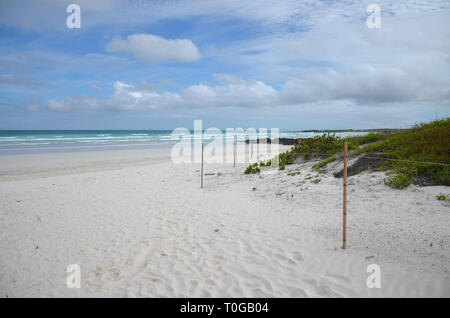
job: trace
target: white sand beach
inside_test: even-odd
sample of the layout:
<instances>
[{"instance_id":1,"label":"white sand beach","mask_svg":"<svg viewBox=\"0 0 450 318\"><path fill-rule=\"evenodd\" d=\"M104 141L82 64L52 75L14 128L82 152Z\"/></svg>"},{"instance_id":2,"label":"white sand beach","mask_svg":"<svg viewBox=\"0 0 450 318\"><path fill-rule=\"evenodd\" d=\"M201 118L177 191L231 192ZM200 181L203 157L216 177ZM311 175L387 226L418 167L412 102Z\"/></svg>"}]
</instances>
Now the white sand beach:
<instances>
[{"instance_id":1,"label":"white sand beach","mask_svg":"<svg viewBox=\"0 0 450 318\"><path fill-rule=\"evenodd\" d=\"M288 165L285 171L265 168L260 175L243 175L246 164L208 164L205 169L205 188L200 188L200 164L172 164L169 149L153 149L0 156L0 297L309 297L450 297L450 206L448 201L436 201L436 195L449 192L448 187L419 187L412 185L404 190L394 190L383 184L384 172L364 173L349 178L348 193L348 248L341 250L342 220L342 179L335 179L330 172L341 167L340 161L330 164L329 172L320 175L318 184L311 182L319 174L311 169L313 163ZM81 288L67 288L68 264L79 264L81 269ZM378 264L381 270L381 288L368 288L367 281L369 264Z\"/></svg>"}]
</instances>

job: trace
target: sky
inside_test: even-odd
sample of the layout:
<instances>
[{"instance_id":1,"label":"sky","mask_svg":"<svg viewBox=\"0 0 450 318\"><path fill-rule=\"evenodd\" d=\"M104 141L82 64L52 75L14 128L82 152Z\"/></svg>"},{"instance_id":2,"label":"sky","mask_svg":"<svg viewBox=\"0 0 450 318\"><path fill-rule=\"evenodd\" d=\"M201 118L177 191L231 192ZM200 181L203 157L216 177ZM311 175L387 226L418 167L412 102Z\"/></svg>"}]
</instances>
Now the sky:
<instances>
[{"instance_id":1,"label":"sky","mask_svg":"<svg viewBox=\"0 0 450 318\"><path fill-rule=\"evenodd\" d=\"M194 119L203 119L203 127L234 128L238 127L277 128L284 130L367 128L406 128L416 123L450 116L450 0L399 0L395 1L331 0L207 0L69 0L0 0L0 129L172 129L176 127L192 128ZM80 28L69 28L67 22L73 11L66 12L71 3L80 7ZM379 28L369 28L366 21L373 18L374 11L366 10L371 3L380 7Z\"/></svg>"}]
</instances>

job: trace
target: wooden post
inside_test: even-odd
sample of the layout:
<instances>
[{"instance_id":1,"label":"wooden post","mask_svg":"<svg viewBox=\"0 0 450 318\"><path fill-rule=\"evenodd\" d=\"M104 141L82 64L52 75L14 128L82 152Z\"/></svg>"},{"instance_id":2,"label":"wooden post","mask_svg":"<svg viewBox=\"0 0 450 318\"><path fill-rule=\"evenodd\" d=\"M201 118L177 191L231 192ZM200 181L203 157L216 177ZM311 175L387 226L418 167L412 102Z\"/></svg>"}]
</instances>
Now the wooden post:
<instances>
[{"instance_id":1,"label":"wooden post","mask_svg":"<svg viewBox=\"0 0 450 318\"><path fill-rule=\"evenodd\" d=\"M203 184L204 168L204 144L202 141L202 155L201 170L201 188L203 188Z\"/></svg>"},{"instance_id":2,"label":"wooden post","mask_svg":"<svg viewBox=\"0 0 450 318\"><path fill-rule=\"evenodd\" d=\"M343 180L343 243L342 248L345 249L346 247L346 226L347 206L347 196L346 192L347 188L347 159L348 147L348 143L349 142L345 141L344 146L344 159Z\"/></svg>"},{"instance_id":3,"label":"wooden post","mask_svg":"<svg viewBox=\"0 0 450 318\"><path fill-rule=\"evenodd\" d=\"M233 163L233 167L237 166L236 165L236 140L234 140L233 145L233 161L234 159Z\"/></svg>"}]
</instances>

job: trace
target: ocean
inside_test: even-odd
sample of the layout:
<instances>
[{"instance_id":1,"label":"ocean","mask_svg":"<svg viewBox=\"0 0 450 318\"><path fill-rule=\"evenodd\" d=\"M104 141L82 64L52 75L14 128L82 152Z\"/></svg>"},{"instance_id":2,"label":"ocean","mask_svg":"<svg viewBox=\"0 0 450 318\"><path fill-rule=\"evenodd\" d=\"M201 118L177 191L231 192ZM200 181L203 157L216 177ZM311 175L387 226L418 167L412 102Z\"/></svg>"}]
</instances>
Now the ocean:
<instances>
[{"instance_id":1,"label":"ocean","mask_svg":"<svg viewBox=\"0 0 450 318\"><path fill-rule=\"evenodd\" d=\"M180 140L172 138L172 130L20 130L4 130L0 132L0 155L35 153L69 152L78 151L93 151L104 150L127 149L163 148L172 146ZM281 131L278 136L286 138L306 138L324 134L319 132ZM351 131L335 133L338 136L360 135L365 133ZM218 134L210 133L204 133L203 137L206 141L210 140Z\"/></svg>"}]
</instances>

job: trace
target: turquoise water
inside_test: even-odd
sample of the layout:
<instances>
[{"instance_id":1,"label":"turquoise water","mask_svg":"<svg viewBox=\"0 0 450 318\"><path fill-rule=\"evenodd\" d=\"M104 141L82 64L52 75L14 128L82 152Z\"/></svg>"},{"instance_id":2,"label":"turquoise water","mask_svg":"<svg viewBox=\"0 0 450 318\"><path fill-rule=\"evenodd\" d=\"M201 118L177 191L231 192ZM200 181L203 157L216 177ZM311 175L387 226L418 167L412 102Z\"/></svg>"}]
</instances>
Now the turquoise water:
<instances>
[{"instance_id":1,"label":"turquoise water","mask_svg":"<svg viewBox=\"0 0 450 318\"><path fill-rule=\"evenodd\" d=\"M158 147L169 147L177 141L171 140L171 131L167 130L61 130L28 130L26 131L0 131L0 154L41 153L83 151L91 151L121 149L136 149Z\"/></svg>"},{"instance_id":2,"label":"turquoise water","mask_svg":"<svg viewBox=\"0 0 450 318\"><path fill-rule=\"evenodd\" d=\"M55 131L57 130L47 131L40 130L38 131L33 131L0 131L0 147L6 147L10 146L19 147L39 146L52 145L66 146L99 145L134 144L141 144L145 143L156 144L163 144L170 141L171 135L171 131L161 130L148 130L144 131L138 130L128 130L124 131L118 130L89 131L85 130L81 131L73 130Z\"/></svg>"},{"instance_id":3,"label":"turquoise water","mask_svg":"<svg viewBox=\"0 0 450 318\"><path fill-rule=\"evenodd\" d=\"M163 148L172 146L179 141L176 139L172 139L172 130L64 130L60 131L56 130L29 130L25 131L0 131L0 154L38 153L47 152L56 152L125 149ZM279 136L287 138L308 138L322 133L310 133L290 131L280 131ZM360 134L355 132L345 132L335 134L341 136ZM203 138L210 141L215 134L205 134Z\"/></svg>"}]
</instances>

